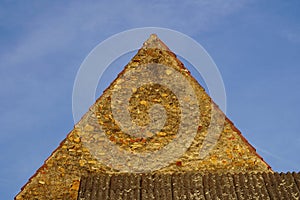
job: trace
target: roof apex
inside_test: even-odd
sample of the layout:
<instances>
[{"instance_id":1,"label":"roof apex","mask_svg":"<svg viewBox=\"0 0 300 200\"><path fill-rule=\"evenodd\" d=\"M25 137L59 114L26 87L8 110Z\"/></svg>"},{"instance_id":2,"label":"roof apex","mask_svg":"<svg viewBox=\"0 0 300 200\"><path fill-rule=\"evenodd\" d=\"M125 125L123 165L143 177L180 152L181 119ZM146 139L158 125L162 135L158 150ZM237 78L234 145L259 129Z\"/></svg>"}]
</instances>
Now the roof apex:
<instances>
[{"instance_id":1,"label":"roof apex","mask_svg":"<svg viewBox=\"0 0 300 200\"><path fill-rule=\"evenodd\" d=\"M170 51L170 50L167 46L167 45L162 42L156 34L151 34L149 38L144 42L142 48L145 49L152 48L156 49L160 49L168 51Z\"/></svg>"}]
</instances>

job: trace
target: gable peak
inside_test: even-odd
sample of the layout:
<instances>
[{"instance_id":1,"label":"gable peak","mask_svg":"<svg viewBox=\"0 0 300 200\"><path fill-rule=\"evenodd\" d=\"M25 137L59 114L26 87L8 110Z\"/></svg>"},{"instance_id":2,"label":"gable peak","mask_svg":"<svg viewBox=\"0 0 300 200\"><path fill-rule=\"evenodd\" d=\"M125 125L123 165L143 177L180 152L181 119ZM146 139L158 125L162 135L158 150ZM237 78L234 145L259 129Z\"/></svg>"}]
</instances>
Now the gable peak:
<instances>
[{"instance_id":1,"label":"gable peak","mask_svg":"<svg viewBox=\"0 0 300 200\"><path fill-rule=\"evenodd\" d=\"M160 49L168 51L170 51L170 49L165 45L167 44L164 44L156 34L151 34L149 38L143 43L143 47L141 48L146 49L151 48L156 49Z\"/></svg>"}]
</instances>

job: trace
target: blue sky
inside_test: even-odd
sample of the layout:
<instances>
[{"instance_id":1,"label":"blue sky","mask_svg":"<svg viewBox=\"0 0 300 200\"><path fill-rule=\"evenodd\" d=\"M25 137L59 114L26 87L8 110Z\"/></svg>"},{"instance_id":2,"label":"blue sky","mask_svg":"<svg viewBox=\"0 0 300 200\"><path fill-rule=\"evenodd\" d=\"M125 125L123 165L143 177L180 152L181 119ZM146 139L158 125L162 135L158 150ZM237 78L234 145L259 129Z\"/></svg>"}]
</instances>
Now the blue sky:
<instances>
[{"instance_id":1,"label":"blue sky","mask_svg":"<svg viewBox=\"0 0 300 200\"><path fill-rule=\"evenodd\" d=\"M2 1L0 5L0 121L1 128L0 139L0 199L12 199L20 189L41 165L44 161L73 128L72 107L72 90L77 71L84 59L95 46L108 37L119 32L138 27L153 26L174 29L190 36L204 47L218 66L225 85L227 97L227 115L235 124L263 158L277 171L300 171L300 122L300 55L300 2L295 0L287 1L266 1L254 0L244 1L222 0L198 1L174 1L170 3L162 1L143 2L137 1L129 1L125 4L115 1L90 1L86 3L79 1L66 2L58 1ZM102 84L107 84L113 80L115 76L108 76Z\"/></svg>"}]
</instances>

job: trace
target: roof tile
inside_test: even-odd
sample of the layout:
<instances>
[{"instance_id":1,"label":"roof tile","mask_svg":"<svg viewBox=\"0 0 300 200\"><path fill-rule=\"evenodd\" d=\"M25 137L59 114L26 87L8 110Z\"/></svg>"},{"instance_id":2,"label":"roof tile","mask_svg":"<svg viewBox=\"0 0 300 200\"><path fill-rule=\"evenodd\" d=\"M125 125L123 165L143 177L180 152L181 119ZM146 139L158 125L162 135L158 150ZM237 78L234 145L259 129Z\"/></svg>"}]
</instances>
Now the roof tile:
<instances>
[{"instance_id":1,"label":"roof tile","mask_svg":"<svg viewBox=\"0 0 300 200\"><path fill-rule=\"evenodd\" d=\"M185 172L187 173L159 174L99 174L82 177L78 196L78 200L127 199L135 199L139 200L150 199L168 200L173 199L203 199L207 200L220 199L235 199L239 200L246 199L299 199L300 192L297 184L300 180L299 173L274 173L270 172L258 173L241 173L237 174L223 173L211 173Z\"/></svg>"}]
</instances>

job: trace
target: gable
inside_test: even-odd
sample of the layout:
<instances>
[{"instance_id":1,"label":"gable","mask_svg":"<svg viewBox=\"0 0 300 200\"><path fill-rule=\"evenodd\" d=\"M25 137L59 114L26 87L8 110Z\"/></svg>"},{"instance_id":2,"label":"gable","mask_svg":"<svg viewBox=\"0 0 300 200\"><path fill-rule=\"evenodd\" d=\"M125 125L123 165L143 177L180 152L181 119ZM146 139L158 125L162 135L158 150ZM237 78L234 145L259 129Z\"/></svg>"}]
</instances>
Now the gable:
<instances>
[{"instance_id":1,"label":"gable","mask_svg":"<svg viewBox=\"0 0 300 200\"><path fill-rule=\"evenodd\" d=\"M272 170L261 158L233 124L222 112L179 60L156 36L152 35L119 75L103 93L103 94L90 108L80 121L61 143L44 164L22 189L15 199L27 199L31 198L46 199L77 199L80 177L92 173L105 173L112 174L126 172L144 172L167 173L195 171L220 173L227 172L235 173L246 172L267 172ZM164 120L159 119L164 115Z\"/></svg>"}]
</instances>

